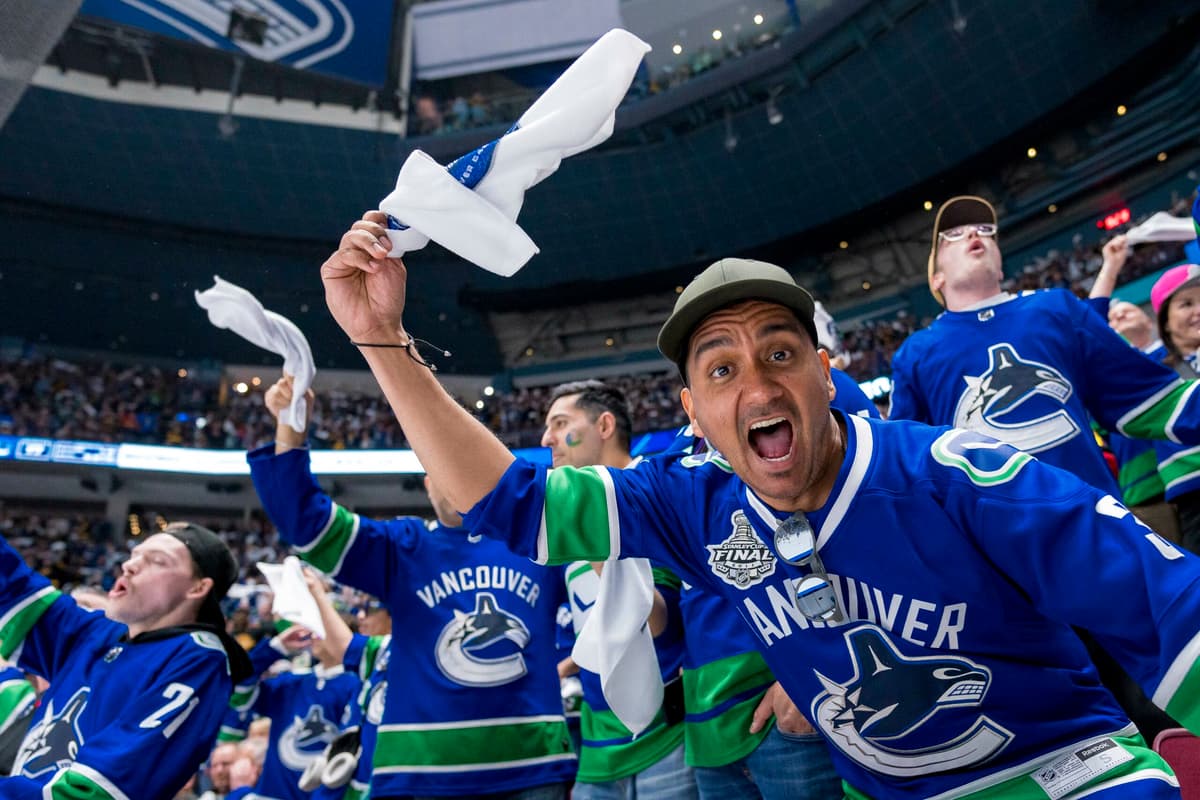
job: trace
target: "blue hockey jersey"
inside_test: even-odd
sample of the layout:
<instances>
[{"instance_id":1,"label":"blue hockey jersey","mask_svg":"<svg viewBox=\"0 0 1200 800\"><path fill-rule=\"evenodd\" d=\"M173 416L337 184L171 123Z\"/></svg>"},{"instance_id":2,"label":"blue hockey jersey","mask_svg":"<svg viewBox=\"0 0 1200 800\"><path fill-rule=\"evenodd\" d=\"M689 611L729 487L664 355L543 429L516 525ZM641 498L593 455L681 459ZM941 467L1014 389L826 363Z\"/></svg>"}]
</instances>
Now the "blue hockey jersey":
<instances>
[{"instance_id":1,"label":"blue hockey jersey","mask_svg":"<svg viewBox=\"0 0 1200 800\"><path fill-rule=\"evenodd\" d=\"M1114 494L1119 489L1092 435L1089 420L1094 417L1105 429L1131 437L1200 444L1200 399L1194 385L1128 345L1087 304L1065 290L1045 290L1010 296L968 311L944 312L928 327L907 338L895 355L890 419L906 419L979 431L1011 444Z\"/></svg>"},{"instance_id":2,"label":"blue hockey jersey","mask_svg":"<svg viewBox=\"0 0 1200 800\"><path fill-rule=\"evenodd\" d=\"M234 698L235 706L245 714L244 718L265 717L271 720L268 747L259 779L254 788L254 795L263 800L304 800L310 794L300 790L298 782L306 767L332 742L348 719L361 687L357 674L345 671L342 665L327 670L319 665L311 670L284 673L252 684L239 686ZM251 652L251 659L257 669L267 666L277 658L268 640L263 640ZM259 658L262 650L267 650L265 658Z\"/></svg>"},{"instance_id":3,"label":"blue hockey jersey","mask_svg":"<svg viewBox=\"0 0 1200 800\"><path fill-rule=\"evenodd\" d=\"M151 631L129 640L126 626L81 608L28 566L6 542L0 540L0 655L50 681L14 763L13 776L0 781L0 799L91 797L105 799L172 797L196 771L210 752L232 691L229 661L219 636L197 625Z\"/></svg>"},{"instance_id":4,"label":"blue hockey jersey","mask_svg":"<svg viewBox=\"0 0 1200 800\"><path fill-rule=\"evenodd\" d=\"M1142 525L1111 495L976 432L841 416L847 436L845 457L825 506L806 514L817 536L817 550L846 621L836 624L804 616L796 601L796 586L811 570L783 563L774 550L774 529L788 516L766 506L733 472L719 454L652 459L635 470L547 469L518 459L465 520L472 530L506 541L516 551L553 560L645 556L672 567L688 582L715 592L740 611L777 679L832 745L833 758L853 797L898 798L957 797L989 788L1000 796L1033 797L1061 790L1066 779L1093 786L1112 780L1174 783L1164 763L1146 748L1099 678L1071 625L1086 627L1134 675L1155 702L1193 730L1200 729L1196 643L1200 638L1200 559L1180 551Z\"/></svg>"},{"instance_id":5,"label":"blue hockey jersey","mask_svg":"<svg viewBox=\"0 0 1200 800\"><path fill-rule=\"evenodd\" d=\"M391 635L367 637L361 634L354 634L343 658L344 668L358 675L362 683L358 698L354 704L348 724L359 728L361 752L355 772L349 783L341 789L332 789L323 786L313 792L313 797L325 800L365 800L369 795L373 759L378 728L383 719L387 688L387 672L392 639Z\"/></svg>"},{"instance_id":6,"label":"blue hockey jersey","mask_svg":"<svg viewBox=\"0 0 1200 800\"><path fill-rule=\"evenodd\" d=\"M462 795L500 792L570 780L577 769L563 716L555 654L556 610L566 598L560 571L530 563L496 543L414 518L380 521L361 517L336 504L322 491L310 472L307 450L294 450L277 456L270 445L248 454L252 477L265 510L301 558L340 581L381 599L393 616L393 636L405 646L391 648L387 674L389 686L375 749L371 796Z\"/></svg>"},{"instance_id":7,"label":"blue hockey jersey","mask_svg":"<svg viewBox=\"0 0 1200 800\"><path fill-rule=\"evenodd\" d=\"M844 372L836 368L830 368L830 376L835 388L836 395L832 405L859 416L879 419L881 414L875 404L863 391L854 379Z\"/></svg>"}]
</instances>

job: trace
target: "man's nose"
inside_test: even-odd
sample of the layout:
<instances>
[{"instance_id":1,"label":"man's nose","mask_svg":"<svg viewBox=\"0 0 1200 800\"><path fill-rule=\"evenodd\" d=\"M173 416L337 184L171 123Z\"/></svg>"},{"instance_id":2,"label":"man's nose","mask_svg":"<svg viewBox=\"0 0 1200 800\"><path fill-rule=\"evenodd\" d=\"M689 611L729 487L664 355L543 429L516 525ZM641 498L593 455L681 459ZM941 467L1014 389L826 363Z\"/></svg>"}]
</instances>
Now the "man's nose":
<instances>
[{"instance_id":1,"label":"man's nose","mask_svg":"<svg viewBox=\"0 0 1200 800\"><path fill-rule=\"evenodd\" d=\"M540 445L543 447L553 447L553 437L550 431L546 430L541 438Z\"/></svg>"}]
</instances>

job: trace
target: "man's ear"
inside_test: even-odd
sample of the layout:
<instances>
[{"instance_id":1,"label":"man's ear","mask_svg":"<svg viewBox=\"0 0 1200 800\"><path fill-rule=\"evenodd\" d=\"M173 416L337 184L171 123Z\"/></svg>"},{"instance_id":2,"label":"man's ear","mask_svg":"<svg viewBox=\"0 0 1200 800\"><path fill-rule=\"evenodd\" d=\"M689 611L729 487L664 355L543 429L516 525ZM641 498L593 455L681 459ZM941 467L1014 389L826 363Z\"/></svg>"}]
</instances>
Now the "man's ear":
<instances>
[{"instance_id":1,"label":"man's ear","mask_svg":"<svg viewBox=\"0 0 1200 800\"><path fill-rule=\"evenodd\" d=\"M831 375L831 365L828 352L823 348L819 348L817 352L823 369L829 400L831 404L836 396L836 389L833 383Z\"/></svg>"},{"instance_id":2,"label":"man's ear","mask_svg":"<svg viewBox=\"0 0 1200 800\"><path fill-rule=\"evenodd\" d=\"M213 578L205 577L197 579L185 596L190 599L192 598L203 599L214 586Z\"/></svg>"},{"instance_id":3,"label":"man's ear","mask_svg":"<svg viewBox=\"0 0 1200 800\"><path fill-rule=\"evenodd\" d=\"M597 418L595 424L596 429L602 440L606 440L611 438L615 435L616 429L616 424L615 415L609 411L603 411Z\"/></svg>"},{"instance_id":4,"label":"man's ear","mask_svg":"<svg viewBox=\"0 0 1200 800\"><path fill-rule=\"evenodd\" d=\"M695 415L693 399L691 394L689 388L685 387L681 390L680 399L686 414L688 415L692 428L694 437L706 438L702 430L699 422Z\"/></svg>"},{"instance_id":5,"label":"man's ear","mask_svg":"<svg viewBox=\"0 0 1200 800\"><path fill-rule=\"evenodd\" d=\"M945 275L942 271L935 269L935 271L930 278L930 284L932 289L940 294L943 293L943 289L946 281Z\"/></svg>"}]
</instances>

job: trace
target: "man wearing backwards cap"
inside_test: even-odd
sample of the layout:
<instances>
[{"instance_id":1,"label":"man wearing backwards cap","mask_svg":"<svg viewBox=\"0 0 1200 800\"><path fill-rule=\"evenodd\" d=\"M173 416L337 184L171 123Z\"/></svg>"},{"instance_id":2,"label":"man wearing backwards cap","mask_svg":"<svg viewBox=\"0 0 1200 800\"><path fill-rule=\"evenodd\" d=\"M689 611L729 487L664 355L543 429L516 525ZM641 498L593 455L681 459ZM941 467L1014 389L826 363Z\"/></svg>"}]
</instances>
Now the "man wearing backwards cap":
<instances>
[{"instance_id":1,"label":"man wearing backwards cap","mask_svg":"<svg viewBox=\"0 0 1200 800\"><path fill-rule=\"evenodd\" d=\"M910 336L894 355L891 417L976 430L1007 442L1118 496L1117 484L1092 436L1090 417L1106 428L1133 438L1164 439L1191 445L1200 444L1200 393L1167 368L1127 345L1088 304L1062 288L1011 295L1001 290L1002 271L995 209L983 198L963 196L946 201L936 216L928 266L930 292L947 309L929 327ZM1124 237L1117 237L1103 248L1106 261L1125 259Z\"/></svg>"},{"instance_id":2,"label":"man wearing backwards cap","mask_svg":"<svg viewBox=\"0 0 1200 800\"><path fill-rule=\"evenodd\" d=\"M1164 762L1148 748L1100 682L1071 625L1085 626L1118 653L1160 704L1193 730L1200 730L1200 676L1194 644L1200 631L1200 561L1151 534L1111 495L983 435L904 422L877 422L831 410L828 356L816 348L812 299L783 269L759 262L728 258L709 267L685 289L659 335L659 347L684 375L683 406L713 450L703 455L655 457L630 470L538 466L516 458L442 389L428 368L404 347L405 266L387 258L383 215L371 211L348 231L321 270L330 311L367 359L422 464L458 509L470 508L465 525L541 562L642 556L665 563L690 584L713 591L737 608L781 686L827 740L850 798L1003 797L1179 798L1177 782Z\"/></svg>"},{"instance_id":3,"label":"man wearing backwards cap","mask_svg":"<svg viewBox=\"0 0 1200 800\"><path fill-rule=\"evenodd\" d=\"M12 777L0 782L0 798L156 798L173 796L196 771L210 750L235 683L245 677L249 666L245 652L226 635L219 601L238 576L237 562L218 535L195 524L174 523L134 547L109 595L105 613L86 611L31 569L7 543L0 541L0 654L51 682L15 761Z\"/></svg>"}]
</instances>

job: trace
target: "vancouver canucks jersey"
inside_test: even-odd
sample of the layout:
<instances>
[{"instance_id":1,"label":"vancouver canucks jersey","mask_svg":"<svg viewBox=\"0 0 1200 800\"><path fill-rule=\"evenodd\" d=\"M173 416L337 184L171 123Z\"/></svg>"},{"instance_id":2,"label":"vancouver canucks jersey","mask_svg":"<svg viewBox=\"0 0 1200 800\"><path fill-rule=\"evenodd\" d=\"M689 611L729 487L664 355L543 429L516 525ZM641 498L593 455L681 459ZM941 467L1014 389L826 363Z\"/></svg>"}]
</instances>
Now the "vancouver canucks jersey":
<instances>
[{"instance_id":1,"label":"vancouver canucks jersey","mask_svg":"<svg viewBox=\"0 0 1200 800\"><path fill-rule=\"evenodd\" d=\"M563 715L555 657L556 611L565 598L561 573L512 554L501 544L411 518L380 521L361 517L336 504L322 492L309 470L308 451L298 449L276 456L270 446L250 453L251 474L265 510L300 557L339 581L382 599L393 617L393 634L406 644L390 650L388 682L406 691L388 691L376 744L371 791L373 796L460 795L500 792L570 780L576 768Z\"/></svg>"},{"instance_id":2,"label":"vancouver canucks jersey","mask_svg":"<svg viewBox=\"0 0 1200 800\"><path fill-rule=\"evenodd\" d=\"M1109 446L1117 462L1118 472L1117 478L1123 502L1131 506L1163 499L1165 486L1162 478L1159 474L1157 445L1170 443L1131 438L1112 431L1107 437ZM1155 346L1143 351L1150 358L1161 363L1168 354L1161 342L1156 342Z\"/></svg>"},{"instance_id":3,"label":"vancouver canucks jersey","mask_svg":"<svg viewBox=\"0 0 1200 800\"><path fill-rule=\"evenodd\" d=\"M880 419L879 410L871 399L867 397L858 384L846 373L836 368L831 367L830 374L836 393L833 405L850 413L865 417Z\"/></svg>"},{"instance_id":4,"label":"vancouver canucks jersey","mask_svg":"<svg viewBox=\"0 0 1200 800\"><path fill-rule=\"evenodd\" d=\"M284 673L252 684L239 686L232 703L246 714L244 718L265 717L271 720L268 746L259 779L254 788L254 795L263 800L304 800L310 793L301 791L298 784L305 769L332 742L348 719L351 707L357 698L361 683L357 674L344 671L342 665L327 670L319 665L311 670ZM256 668L275 660L277 654L268 651L265 659L259 660L260 650L271 651L270 640L263 640L251 651L251 658Z\"/></svg>"},{"instance_id":5,"label":"vancouver canucks jersey","mask_svg":"<svg viewBox=\"0 0 1200 800\"><path fill-rule=\"evenodd\" d=\"M343 792L320 790L313 797L339 797L343 800L364 800L368 797L378 726L383 722L387 688L387 674L392 639L391 635L367 637L361 634L354 634L343 659L344 667L358 675L362 683L359 695L348 724L359 728L361 752L355 773Z\"/></svg>"},{"instance_id":6,"label":"vancouver canucks jersey","mask_svg":"<svg viewBox=\"0 0 1200 800\"><path fill-rule=\"evenodd\" d=\"M31 570L7 543L0 539L0 656L50 681L14 763L12 776L0 782L0 798L131 798L172 797L209 754L232 690L229 662L219 637L202 626L184 626L149 632L129 640L126 626L84 609L52 587L47 579Z\"/></svg>"},{"instance_id":7,"label":"vancouver canucks jersey","mask_svg":"<svg viewBox=\"0 0 1200 800\"><path fill-rule=\"evenodd\" d=\"M684 730L675 720L668 720L661 709L647 728L635 737L610 708L604 697L599 673L580 668L578 676L582 684L581 743L577 780L586 783L608 782L639 773L656 763L676 749L683 742ZM653 640L662 679L665 684L678 677L683 663L684 645L679 614L679 580L668 571L655 568L653 572L655 587L665 601L670 619L665 629ZM566 566L565 577L574 631L577 636L581 632L597 599L601 579L589 561L579 561Z\"/></svg>"},{"instance_id":8,"label":"vancouver canucks jersey","mask_svg":"<svg viewBox=\"0 0 1200 800\"><path fill-rule=\"evenodd\" d=\"M927 328L909 337L894 356L891 419L907 419L980 431L1036 455L1043 461L1068 470L1094 485L1116 494L1118 487L1090 433L1090 416L1106 429L1132 437L1200 444L1200 399L1193 384L1126 344L1088 305L1065 290L1046 290L1006 296L968 311L944 312Z\"/></svg>"},{"instance_id":9,"label":"vancouver canucks jersey","mask_svg":"<svg viewBox=\"0 0 1200 800\"><path fill-rule=\"evenodd\" d=\"M1158 705L1194 730L1200 729L1200 672L1195 651L1200 631L1200 559L1180 551L1142 525L1112 496L1023 453L975 432L845 416L846 454L826 503L806 516L815 533L819 567L795 567L779 559L774 548L774 531L786 517L758 499L717 453L651 460L633 471L539 467L518 459L466 519L475 531L508 541L515 550L553 560L646 557L671 566L688 582L718 593L738 609L777 679L830 743L836 765L854 797L898 798L959 797L988 790L988 797L1062 796L1069 782L1144 781L1147 789L1175 781L1161 760L1147 749L1100 680L1071 624L1085 627L1120 660ZM826 574L844 622L806 617L796 599L798 584L819 571Z\"/></svg>"}]
</instances>

